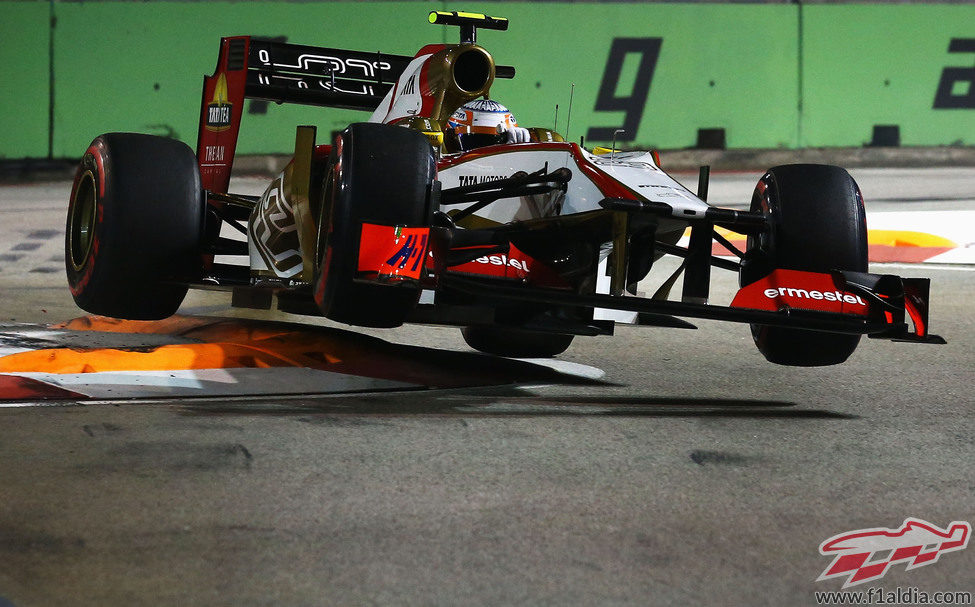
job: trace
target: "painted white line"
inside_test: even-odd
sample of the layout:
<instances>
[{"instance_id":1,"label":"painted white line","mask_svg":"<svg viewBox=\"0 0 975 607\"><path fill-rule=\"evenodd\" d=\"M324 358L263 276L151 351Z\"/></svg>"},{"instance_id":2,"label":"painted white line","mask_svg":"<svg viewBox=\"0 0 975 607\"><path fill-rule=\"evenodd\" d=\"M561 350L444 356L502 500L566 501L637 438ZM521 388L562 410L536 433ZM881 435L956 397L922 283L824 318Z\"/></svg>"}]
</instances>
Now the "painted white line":
<instances>
[{"instance_id":1,"label":"painted white line","mask_svg":"<svg viewBox=\"0 0 975 607\"><path fill-rule=\"evenodd\" d=\"M53 401L10 402L0 401L0 409L13 408L26 408L49 407L70 407L83 406L89 404L87 400L83 402L68 400L51 400Z\"/></svg>"},{"instance_id":2,"label":"painted white line","mask_svg":"<svg viewBox=\"0 0 975 607\"><path fill-rule=\"evenodd\" d=\"M959 264L975 264L975 243L948 251L930 258L924 263Z\"/></svg>"},{"instance_id":3,"label":"painted white line","mask_svg":"<svg viewBox=\"0 0 975 607\"><path fill-rule=\"evenodd\" d=\"M923 272L938 271L972 272L975 271L975 262L968 264L952 264L924 263L923 268ZM922 264L911 264L899 262L871 262L871 266L879 266L888 269L918 270Z\"/></svg>"},{"instance_id":4,"label":"painted white line","mask_svg":"<svg viewBox=\"0 0 975 607\"><path fill-rule=\"evenodd\" d=\"M58 374L30 372L12 374L33 379L97 399L121 399L144 398L253 395L274 396L284 394L320 394L420 388L418 384L344 374L305 368L284 367L280 368L248 368L158 371L127 371L69 374Z\"/></svg>"},{"instance_id":5,"label":"painted white line","mask_svg":"<svg viewBox=\"0 0 975 607\"><path fill-rule=\"evenodd\" d=\"M941 237L952 241L961 248L975 243L975 211L884 211L867 214L867 225L869 230L885 230L919 232Z\"/></svg>"},{"instance_id":6,"label":"painted white line","mask_svg":"<svg viewBox=\"0 0 975 607\"><path fill-rule=\"evenodd\" d=\"M525 358L523 359L517 359L536 365L546 367L563 374L586 379L601 379L607 374L604 370L584 364L550 358Z\"/></svg>"}]
</instances>

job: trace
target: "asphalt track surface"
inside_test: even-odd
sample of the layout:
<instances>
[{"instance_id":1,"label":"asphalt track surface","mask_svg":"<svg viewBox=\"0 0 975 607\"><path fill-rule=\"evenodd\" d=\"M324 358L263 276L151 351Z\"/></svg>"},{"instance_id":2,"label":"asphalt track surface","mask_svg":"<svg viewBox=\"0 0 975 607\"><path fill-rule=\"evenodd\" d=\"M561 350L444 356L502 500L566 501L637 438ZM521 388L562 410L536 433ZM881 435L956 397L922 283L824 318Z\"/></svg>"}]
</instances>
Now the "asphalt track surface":
<instances>
[{"instance_id":1,"label":"asphalt track surface","mask_svg":"<svg viewBox=\"0 0 975 607\"><path fill-rule=\"evenodd\" d=\"M814 581L831 562L817 550L822 541L849 530L896 527L912 516L945 528L952 521L975 521L975 324L975 273L970 265L873 266L872 270L933 278L931 329L949 339L945 346L865 341L847 364L820 370L776 367L761 359L744 326L701 321L697 331L621 327L614 337L578 339L560 360L576 364L563 374L529 363L519 366L518 383L321 396L122 400L73 405L30 402L0 410L0 605L649 605L814 605L816 591L840 589L840 580ZM0 186L0 318L9 333L18 326L55 323L82 316L64 285L61 245L67 184ZM975 170L854 171L872 210L975 210ZM379 343L356 335L416 346L409 355L427 361L453 360L443 374L472 374L513 369L496 359L471 354L454 329L422 327L360 332L312 319L317 330L361 342L366 351ZM873 587L975 592L975 549L965 549L915 570L896 563L882 579L852 589ZM309 322L301 317L229 309L227 295L193 292L180 313ZM716 174L711 201L746 202L758 174ZM714 299L732 296L735 277L717 273Z\"/></svg>"}]
</instances>

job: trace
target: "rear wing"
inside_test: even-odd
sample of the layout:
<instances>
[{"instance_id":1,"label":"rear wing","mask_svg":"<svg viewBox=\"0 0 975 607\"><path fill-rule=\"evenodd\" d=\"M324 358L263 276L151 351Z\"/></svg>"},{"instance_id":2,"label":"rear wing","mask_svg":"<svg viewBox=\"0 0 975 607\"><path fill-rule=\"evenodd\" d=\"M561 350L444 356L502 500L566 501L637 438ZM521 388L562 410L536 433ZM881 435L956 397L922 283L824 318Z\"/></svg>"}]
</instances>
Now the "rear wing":
<instances>
[{"instance_id":1,"label":"rear wing","mask_svg":"<svg viewBox=\"0 0 975 607\"><path fill-rule=\"evenodd\" d=\"M378 107L414 57L300 45L246 36L222 37L216 69L212 76L205 76L198 134L197 154L204 190L227 193L245 99L249 98L276 102L372 111ZM502 30L499 19L465 13L461 15L436 13L437 21L431 15L431 23L461 24L473 31L474 25ZM514 78L515 69L509 66L495 66L497 78Z\"/></svg>"},{"instance_id":2,"label":"rear wing","mask_svg":"<svg viewBox=\"0 0 975 607\"><path fill-rule=\"evenodd\" d=\"M413 57L305 46L252 38L248 55L245 97L272 101L374 111Z\"/></svg>"},{"instance_id":3,"label":"rear wing","mask_svg":"<svg viewBox=\"0 0 975 607\"><path fill-rule=\"evenodd\" d=\"M212 76L205 76L197 148L203 187L212 192L227 192L245 99L249 98L269 101L372 111L379 105L413 57L299 45L243 36L222 38L216 70Z\"/></svg>"}]
</instances>

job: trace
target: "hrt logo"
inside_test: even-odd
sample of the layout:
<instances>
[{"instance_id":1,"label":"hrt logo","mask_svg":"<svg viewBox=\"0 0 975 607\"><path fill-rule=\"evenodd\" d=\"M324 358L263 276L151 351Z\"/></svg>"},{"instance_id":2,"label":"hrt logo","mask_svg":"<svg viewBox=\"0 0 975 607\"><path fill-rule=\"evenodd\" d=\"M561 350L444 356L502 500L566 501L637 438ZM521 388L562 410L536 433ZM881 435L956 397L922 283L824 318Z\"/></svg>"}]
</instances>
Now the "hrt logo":
<instances>
[{"instance_id":1,"label":"hrt logo","mask_svg":"<svg viewBox=\"0 0 975 607\"><path fill-rule=\"evenodd\" d=\"M843 588L878 579L884 576L893 564L905 562L907 571L936 562L942 553L957 551L967 547L972 524L956 520L943 529L921 519L907 518L899 529L875 528L846 532L827 539L818 547L821 555L834 557L830 564L815 581L845 577Z\"/></svg>"},{"instance_id":2,"label":"hrt logo","mask_svg":"<svg viewBox=\"0 0 975 607\"><path fill-rule=\"evenodd\" d=\"M414 228L398 226L387 226L362 223L357 271L368 275L374 273L384 280L420 279L423 270L425 257L429 240L429 228Z\"/></svg>"},{"instance_id":3,"label":"hrt logo","mask_svg":"<svg viewBox=\"0 0 975 607\"><path fill-rule=\"evenodd\" d=\"M417 273L422 253L425 252L428 236L427 234L418 235L416 234L409 234L402 246L386 261L386 265L402 270L409 261L413 261L412 265L408 272ZM402 228L398 228L396 234L397 240L401 240L402 236Z\"/></svg>"}]
</instances>

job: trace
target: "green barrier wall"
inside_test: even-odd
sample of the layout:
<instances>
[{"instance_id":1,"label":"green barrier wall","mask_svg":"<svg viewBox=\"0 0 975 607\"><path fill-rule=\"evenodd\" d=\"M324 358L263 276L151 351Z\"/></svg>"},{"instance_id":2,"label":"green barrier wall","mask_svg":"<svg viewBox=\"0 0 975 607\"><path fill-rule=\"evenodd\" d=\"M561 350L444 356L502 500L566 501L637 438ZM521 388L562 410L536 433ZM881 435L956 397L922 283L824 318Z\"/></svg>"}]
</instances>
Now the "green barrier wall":
<instances>
[{"instance_id":1,"label":"green barrier wall","mask_svg":"<svg viewBox=\"0 0 975 607\"><path fill-rule=\"evenodd\" d=\"M485 33L481 38L500 62L514 64L519 72L515 80L496 83L493 96L509 105L522 125L553 125L555 103L560 107L559 131L564 133L571 86L575 83L569 137L574 140L594 128L606 132L625 126L626 112L595 109L605 80L604 107L631 106L631 122L621 140L661 148L693 147L699 128L725 128L729 147L790 147L795 144L798 100L796 31L796 12L788 5L703 5L607 3L538 4L534 3L473 3L471 10L508 17L511 21L508 33ZM651 77L643 84L637 81L638 68ZM451 11L468 3L450 2ZM613 78L612 66L619 66L619 78ZM586 139L607 141L612 135ZM615 45L618 55L610 57Z\"/></svg>"},{"instance_id":2,"label":"green barrier wall","mask_svg":"<svg viewBox=\"0 0 975 607\"><path fill-rule=\"evenodd\" d=\"M897 125L903 145L975 144L975 5L857 5L610 3L586 2L293 2L269 0L246 2L0 1L0 71L6 85L0 96L0 108L7 119L0 142L0 158L78 156L93 136L105 131L134 131L170 135L195 145L202 76L213 71L220 35L286 36L289 42L411 54L427 42L455 42L458 29L429 25L424 18L431 9L479 11L511 19L508 32L481 31L478 39L501 64L515 65L517 78L497 81L492 95L512 108L522 126L554 126L559 105L557 130L593 143L607 142L620 129L619 141L631 145L677 148L694 146L700 129L724 129L727 147L859 146L872 140L874 125ZM324 134L369 115L361 112L249 102L241 133L239 153L280 153L291 151L295 124L316 124ZM49 79L55 83L51 114ZM571 92L571 123L567 126Z\"/></svg>"},{"instance_id":3,"label":"green barrier wall","mask_svg":"<svg viewBox=\"0 0 975 607\"><path fill-rule=\"evenodd\" d=\"M858 146L871 141L873 125L899 125L902 145L975 145L975 5L816 5L803 7L803 100L800 146ZM946 69L949 92L936 104L938 90ZM953 38L959 50L949 53Z\"/></svg>"},{"instance_id":4,"label":"green barrier wall","mask_svg":"<svg viewBox=\"0 0 975 607\"><path fill-rule=\"evenodd\" d=\"M512 24L507 32L482 31L478 41L494 54L499 63L517 66L516 79L497 82L492 95L510 106L523 125L554 126L556 104L560 104L560 131L566 131L571 87L575 83L569 137L587 135L591 126L610 131L627 126L619 140L661 147L686 147L695 144L697 125L726 128L729 146L777 147L795 145L797 96L794 12L785 6L570 5L550 5L544 27L539 28L540 5L527 3L463 4L464 9L508 16ZM411 54L427 42L455 41L459 30L426 23L431 3L272 3L172 3L86 2L59 4L55 39L56 99L54 153L62 157L78 153L94 135L104 131L131 130L176 136L194 145L202 74L214 66L219 36L242 33L264 36L284 36L297 43ZM238 147L240 153L284 152L292 147L294 124L312 123L327 132L369 115L359 112L271 105L264 114L246 114ZM629 112L594 110L608 64L620 65L619 77L607 81L608 105L623 103ZM609 57L615 40L635 39L637 50ZM775 95L755 96L755 74L763 74ZM786 22L786 31L764 36L761 23ZM731 45L730 28L757 42L749 46ZM638 68L654 76L637 86ZM725 37L728 44L701 43ZM594 141L611 139L594 131Z\"/></svg>"},{"instance_id":5,"label":"green barrier wall","mask_svg":"<svg viewBox=\"0 0 975 607\"><path fill-rule=\"evenodd\" d=\"M49 156L49 124L50 64L49 57L50 27L50 5L45 2L1 2L0 7L0 97L0 158L43 158Z\"/></svg>"},{"instance_id":6,"label":"green barrier wall","mask_svg":"<svg viewBox=\"0 0 975 607\"><path fill-rule=\"evenodd\" d=\"M57 4L58 26L55 37L55 68L57 76L54 152L57 156L79 155L94 136L107 131L130 130L178 137L195 148L203 77L214 72L221 36L246 34L271 37L284 36L294 43L373 50L412 55L418 47L415 29L426 29L438 42L442 34L425 21L431 3L419 2L316 3L310 2L87 2ZM241 127L237 153L278 153L293 150L295 124L315 124L326 133L367 117L363 112L249 102ZM399 24L403 14L413 14L417 27L411 32Z\"/></svg>"}]
</instances>

